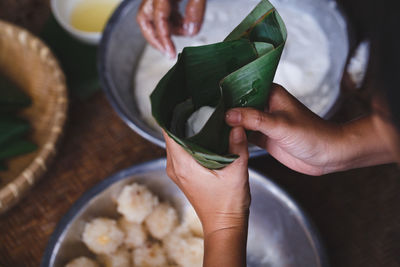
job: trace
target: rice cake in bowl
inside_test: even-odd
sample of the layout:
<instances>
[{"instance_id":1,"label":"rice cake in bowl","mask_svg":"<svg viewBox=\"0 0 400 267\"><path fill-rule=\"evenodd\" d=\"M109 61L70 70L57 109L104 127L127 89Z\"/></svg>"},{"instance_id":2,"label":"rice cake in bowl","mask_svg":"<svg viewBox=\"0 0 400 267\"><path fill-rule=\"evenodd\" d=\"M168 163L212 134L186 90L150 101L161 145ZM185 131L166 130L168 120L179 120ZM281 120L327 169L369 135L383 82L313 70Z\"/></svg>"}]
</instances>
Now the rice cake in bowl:
<instances>
[{"instance_id":1,"label":"rice cake in bowl","mask_svg":"<svg viewBox=\"0 0 400 267\"><path fill-rule=\"evenodd\" d=\"M159 210L152 208L150 214L155 211L157 219L169 217L166 228L173 229L169 235L162 231L156 231L152 234L160 235L161 242L150 242L147 247L139 240L137 245L140 249L130 253L133 260L139 263L149 259L145 256L150 254L159 255L154 264L165 262L161 255L167 255L167 262L171 256L177 263L189 266L199 254L202 249L201 228L199 231L199 223L193 216L190 205L186 198L176 185L167 176L165 171L166 159L160 159L134 166L118 173L102 181L87 192L77 201L60 221L51 237L43 257L41 266L52 267L64 266L73 259L80 257L91 259L97 258L82 241L82 236L88 223L97 218L106 218L117 223L106 223L108 227L113 228L117 225L121 230L121 214L117 212L118 207L117 200L125 186L135 184L145 187L162 203L168 203ZM250 213L247 255L248 266L306 266L310 267L319 266L327 266L325 255L318 237L310 222L295 202L281 189L266 177L251 169L249 173L252 198ZM113 248L113 255L118 252L120 258L124 257L126 247L116 234L113 241L120 244L117 249ZM151 223L156 224L157 220L150 215L143 220L144 226ZM176 210L177 215L168 215L170 206ZM99 241L104 243L104 237Z\"/></svg>"}]
</instances>

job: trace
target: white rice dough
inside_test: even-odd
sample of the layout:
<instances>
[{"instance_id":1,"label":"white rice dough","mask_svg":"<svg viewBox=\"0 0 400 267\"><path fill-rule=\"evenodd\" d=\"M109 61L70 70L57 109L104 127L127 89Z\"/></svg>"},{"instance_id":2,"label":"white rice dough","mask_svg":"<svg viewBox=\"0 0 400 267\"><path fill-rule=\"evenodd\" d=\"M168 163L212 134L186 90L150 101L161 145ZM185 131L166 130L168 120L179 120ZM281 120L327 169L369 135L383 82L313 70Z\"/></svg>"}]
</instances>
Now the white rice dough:
<instances>
[{"instance_id":1,"label":"white rice dough","mask_svg":"<svg viewBox=\"0 0 400 267\"><path fill-rule=\"evenodd\" d=\"M168 265L168 263L166 255L163 247L158 243L148 243L143 246L134 250L132 254L132 259L134 263L134 266L141 267L163 267Z\"/></svg>"},{"instance_id":2,"label":"white rice dough","mask_svg":"<svg viewBox=\"0 0 400 267\"><path fill-rule=\"evenodd\" d=\"M204 246L204 242L202 238L197 237L190 235L180 235L176 233L172 233L166 237L163 241L163 243L169 259L175 262L180 266L201 267L203 264Z\"/></svg>"},{"instance_id":3,"label":"white rice dough","mask_svg":"<svg viewBox=\"0 0 400 267\"><path fill-rule=\"evenodd\" d=\"M125 235L124 243L127 248L132 249L144 245L147 240L147 234L145 229L143 225L134 222L130 222L123 217L118 220L118 226L124 231Z\"/></svg>"},{"instance_id":4,"label":"white rice dough","mask_svg":"<svg viewBox=\"0 0 400 267\"><path fill-rule=\"evenodd\" d=\"M112 253L116 251L119 246L123 243L124 239L124 234L118 227L116 221L111 219L105 218L97 218L85 224L84 230L82 236L82 240L91 251L97 254L103 254Z\"/></svg>"},{"instance_id":5,"label":"white rice dough","mask_svg":"<svg viewBox=\"0 0 400 267\"><path fill-rule=\"evenodd\" d=\"M191 137L199 133L204 126L215 110L215 108L213 107L207 106L203 106L197 110L188 118L186 126L186 137Z\"/></svg>"},{"instance_id":6,"label":"white rice dough","mask_svg":"<svg viewBox=\"0 0 400 267\"><path fill-rule=\"evenodd\" d=\"M89 258L85 257L81 256L83 257L79 257L72 260L65 265L65 267L101 267L95 261Z\"/></svg>"},{"instance_id":7,"label":"white rice dough","mask_svg":"<svg viewBox=\"0 0 400 267\"><path fill-rule=\"evenodd\" d=\"M166 236L163 240L163 244L168 256L170 260L176 263L180 266L201 267L203 263L204 247L204 242L202 238L196 237L192 234L186 224L183 224L178 227L173 232Z\"/></svg>"},{"instance_id":8,"label":"white rice dough","mask_svg":"<svg viewBox=\"0 0 400 267\"><path fill-rule=\"evenodd\" d=\"M131 222L142 223L144 220L153 210L158 204L158 198L151 193L145 186L134 183L135 184L128 185L123 188L121 193L117 199L117 211L123 215L125 219Z\"/></svg>"},{"instance_id":9,"label":"white rice dough","mask_svg":"<svg viewBox=\"0 0 400 267\"><path fill-rule=\"evenodd\" d=\"M199 237L203 237L203 231L201 222L194 209L191 205L189 205L185 208L183 218L183 224L185 224L194 235Z\"/></svg>"},{"instance_id":10,"label":"white rice dough","mask_svg":"<svg viewBox=\"0 0 400 267\"><path fill-rule=\"evenodd\" d=\"M178 222L178 216L176 211L170 204L166 203L162 203L156 207L153 211L145 220L145 224L150 234L155 238L159 240L165 237L168 233L172 232L175 227L177 226Z\"/></svg>"},{"instance_id":11,"label":"white rice dough","mask_svg":"<svg viewBox=\"0 0 400 267\"><path fill-rule=\"evenodd\" d=\"M125 248L121 248L116 251L116 252L109 254L103 254L98 256L98 260L104 265L101 266L108 267L131 267L131 253Z\"/></svg>"}]
</instances>

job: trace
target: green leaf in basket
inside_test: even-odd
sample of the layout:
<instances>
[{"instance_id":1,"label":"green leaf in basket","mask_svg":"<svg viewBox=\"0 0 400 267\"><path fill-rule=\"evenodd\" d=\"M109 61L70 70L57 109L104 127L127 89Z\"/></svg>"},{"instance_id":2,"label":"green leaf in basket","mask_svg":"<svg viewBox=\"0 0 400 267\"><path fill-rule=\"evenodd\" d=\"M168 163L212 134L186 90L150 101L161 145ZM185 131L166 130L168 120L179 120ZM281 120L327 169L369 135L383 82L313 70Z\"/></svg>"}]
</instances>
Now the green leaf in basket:
<instances>
[{"instance_id":1,"label":"green leaf in basket","mask_svg":"<svg viewBox=\"0 0 400 267\"><path fill-rule=\"evenodd\" d=\"M167 133L202 165L211 169L220 169L233 162L239 156L229 154L229 137L230 127L225 124L225 112L229 109L235 107L252 107L261 109L265 106L269 92L283 49L287 35L285 25L274 7L266 0L262 0L246 18L227 36L223 42L197 47L187 47L179 54L177 62L171 69L160 81L151 95L152 113L157 122ZM215 110L199 133L189 138L185 136L186 121L191 114L203 106L213 106Z\"/></svg>"},{"instance_id":2,"label":"green leaf in basket","mask_svg":"<svg viewBox=\"0 0 400 267\"><path fill-rule=\"evenodd\" d=\"M8 169L6 164L4 162L0 161L0 171L6 171Z\"/></svg>"},{"instance_id":3,"label":"green leaf in basket","mask_svg":"<svg viewBox=\"0 0 400 267\"><path fill-rule=\"evenodd\" d=\"M31 127L27 121L17 117L10 115L2 115L4 116L0 116L0 146L4 145L5 144L10 141L17 139L21 137L29 131Z\"/></svg>"},{"instance_id":4,"label":"green leaf in basket","mask_svg":"<svg viewBox=\"0 0 400 267\"><path fill-rule=\"evenodd\" d=\"M13 141L8 143L1 146L0 147L0 161L13 157L29 153L35 151L38 147L33 143L29 141L23 140L15 140Z\"/></svg>"},{"instance_id":5,"label":"green leaf in basket","mask_svg":"<svg viewBox=\"0 0 400 267\"><path fill-rule=\"evenodd\" d=\"M30 98L17 86L10 80L0 73L0 114L8 113L17 111L22 108L28 107L31 103Z\"/></svg>"}]
</instances>

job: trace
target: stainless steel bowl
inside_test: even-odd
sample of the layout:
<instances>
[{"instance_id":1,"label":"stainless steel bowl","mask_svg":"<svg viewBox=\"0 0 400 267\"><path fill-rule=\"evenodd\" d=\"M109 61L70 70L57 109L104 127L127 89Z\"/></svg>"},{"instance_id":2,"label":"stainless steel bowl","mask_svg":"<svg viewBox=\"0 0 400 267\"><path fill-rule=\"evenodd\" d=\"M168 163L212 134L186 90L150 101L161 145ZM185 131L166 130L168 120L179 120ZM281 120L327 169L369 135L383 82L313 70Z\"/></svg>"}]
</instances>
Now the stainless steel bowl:
<instances>
[{"instance_id":1,"label":"stainless steel bowl","mask_svg":"<svg viewBox=\"0 0 400 267\"><path fill-rule=\"evenodd\" d=\"M102 86L111 104L119 115L130 127L144 138L162 147L166 147L160 131L154 129L143 120L137 107L134 95L133 80L139 60L146 44L135 19L140 0L125 0L117 9L106 26L99 48L98 68ZM327 75L320 87L325 89L324 95L328 93L333 95L332 99L324 104L318 115L328 117L333 111L340 92L340 83L347 56L349 45L346 21L338 9L334 0L274 0L270 1L279 9L279 6L291 5L302 9L315 17L328 38L331 64ZM266 152L252 145L250 152L251 157L260 155ZM321 96L309 96L303 103Z\"/></svg>"},{"instance_id":2,"label":"stainless steel bowl","mask_svg":"<svg viewBox=\"0 0 400 267\"><path fill-rule=\"evenodd\" d=\"M249 170L252 199L250 215L248 242L248 266L291 267L316 267L327 266L324 253L315 231L307 218L298 206L282 189L262 175L251 169ZM134 182L143 183L163 200L168 200L177 208L180 215L185 205L190 205L185 197L179 189L167 176L165 172L166 159L161 159L131 167L104 180L85 193L72 207L59 223L50 239L41 263L41 267L56 267L63 266L74 257L92 255L81 241L81 236L85 223L95 217L106 216L113 218L118 216L115 205L111 200L119 193L124 185Z\"/></svg>"}]
</instances>

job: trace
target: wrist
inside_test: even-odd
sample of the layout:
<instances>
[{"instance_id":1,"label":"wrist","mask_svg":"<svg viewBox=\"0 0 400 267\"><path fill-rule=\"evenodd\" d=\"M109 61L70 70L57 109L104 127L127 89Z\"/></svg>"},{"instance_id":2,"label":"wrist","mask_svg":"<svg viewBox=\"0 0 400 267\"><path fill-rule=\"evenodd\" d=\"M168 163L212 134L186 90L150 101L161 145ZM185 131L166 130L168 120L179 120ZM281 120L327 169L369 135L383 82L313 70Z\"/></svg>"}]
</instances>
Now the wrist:
<instances>
[{"instance_id":1,"label":"wrist","mask_svg":"<svg viewBox=\"0 0 400 267\"><path fill-rule=\"evenodd\" d=\"M377 133L372 121L372 116L368 116L347 123L340 126L340 130L335 142L331 144L334 157L333 155L331 162L326 166L326 173L338 171L342 171L350 169L375 165L393 162L392 156L383 142Z\"/></svg>"},{"instance_id":2,"label":"wrist","mask_svg":"<svg viewBox=\"0 0 400 267\"><path fill-rule=\"evenodd\" d=\"M233 233L236 231L240 232L244 229L247 230L249 214L249 209L246 209L245 211L229 213L224 212L220 212L212 214L207 214L202 220L203 229L205 237L210 236L216 233L220 233L224 232L229 233Z\"/></svg>"},{"instance_id":3,"label":"wrist","mask_svg":"<svg viewBox=\"0 0 400 267\"><path fill-rule=\"evenodd\" d=\"M220 229L205 233L204 238L204 249L205 253L203 266L220 266L241 267L246 266L246 257L247 237L248 221L244 219L243 223L237 223L233 224L229 227L220 228Z\"/></svg>"}]
</instances>

